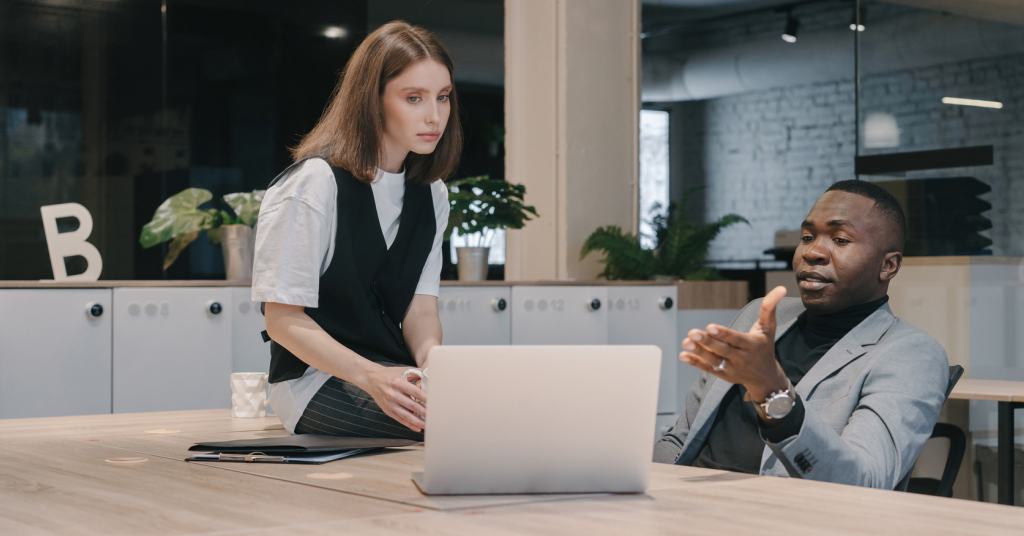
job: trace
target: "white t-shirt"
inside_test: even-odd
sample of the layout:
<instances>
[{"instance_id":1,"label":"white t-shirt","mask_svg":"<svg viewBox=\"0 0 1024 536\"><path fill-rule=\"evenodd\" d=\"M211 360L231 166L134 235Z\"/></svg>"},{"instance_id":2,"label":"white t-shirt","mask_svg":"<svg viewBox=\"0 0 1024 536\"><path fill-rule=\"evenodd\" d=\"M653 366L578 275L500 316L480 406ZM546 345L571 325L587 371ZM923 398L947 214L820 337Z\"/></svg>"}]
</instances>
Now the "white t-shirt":
<instances>
[{"instance_id":1,"label":"white t-shirt","mask_svg":"<svg viewBox=\"0 0 1024 536\"><path fill-rule=\"evenodd\" d=\"M337 186L333 170L324 159L309 159L293 169L265 192L260 209L256 233L251 299L257 302L272 302L316 308L318 304L320 278L326 271L332 259L337 229ZM271 389L271 407L291 433L312 397L331 376L310 366L302 377L274 384ZM386 244L390 248L398 232L405 189L405 173L390 173L379 170L371 186L379 222ZM437 229L432 248L423 268L415 293L438 296L442 256L441 248L450 210L446 185L440 180L430 184Z\"/></svg>"}]
</instances>

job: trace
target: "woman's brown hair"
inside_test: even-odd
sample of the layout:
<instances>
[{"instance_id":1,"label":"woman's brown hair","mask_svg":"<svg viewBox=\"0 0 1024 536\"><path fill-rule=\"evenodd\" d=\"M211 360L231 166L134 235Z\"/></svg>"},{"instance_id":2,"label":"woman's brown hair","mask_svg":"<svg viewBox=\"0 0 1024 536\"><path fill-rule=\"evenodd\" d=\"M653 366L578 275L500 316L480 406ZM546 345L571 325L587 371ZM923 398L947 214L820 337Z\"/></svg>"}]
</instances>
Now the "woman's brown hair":
<instances>
[{"instance_id":1,"label":"woman's brown hair","mask_svg":"<svg viewBox=\"0 0 1024 536\"><path fill-rule=\"evenodd\" d=\"M358 178L368 182L373 180L382 155L381 141L384 128L382 97L386 84L410 65L426 59L435 61L446 67L454 81L454 70L450 56L435 36L425 29L400 21L394 21L383 25L366 37L353 54L340 76L329 103L319 121L292 151L293 159L321 156L332 165L344 168ZM405 161L406 179L423 183L447 178L455 172L462 148L462 133L457 96L454 85L449 95L450 113L445 130L432 154L421 155L410 152Z\"/></svg>"}]
</instances>

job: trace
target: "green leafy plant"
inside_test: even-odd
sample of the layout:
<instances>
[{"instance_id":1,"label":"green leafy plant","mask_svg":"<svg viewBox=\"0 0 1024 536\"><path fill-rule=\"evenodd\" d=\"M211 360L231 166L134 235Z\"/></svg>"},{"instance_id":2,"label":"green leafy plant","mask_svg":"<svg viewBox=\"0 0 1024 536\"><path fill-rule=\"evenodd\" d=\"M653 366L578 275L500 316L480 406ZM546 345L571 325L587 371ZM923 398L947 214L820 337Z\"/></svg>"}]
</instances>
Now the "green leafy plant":
<instances>
[{"instance_id":1,"label":"green leafy plant","mask_svg":"<svg viewBox=\"0 0 1024 536\"><path fill-rule=\"evenodd\" d=\"M144 225L140 233L139 242L143 248L149 248L164 242L171 241L162 269L167 270L189 244L196 240L201 232L205 231L209 240L215 244L220 243L221 227L225 225L240 224L252 227L256 224L260 206L265 190L258 190L226 194L222 198L230 210L215 208L200 208L203 204L212 200L213 196L210 191L200 188L188 188L168 198L157 208L151 221Z\"/></svg>"},{"instance_id":2,"label":"green leafy plant","mask_svg":"<svg viewBox=\"0 0 1024 536\"><path fill-rule=\"evenodd\" d=\"M487 175L458 179L448 183L450 208L449 222L445 238L449 240L453 232L461 236L474 236L472 241L476 248L489 246L496 230L503 229L521 229L527 221L539 215L535 208L524 204L525 186L511 183L502 179L492 179Z\"/></svg>"},{"instance_id":3,"label":"green leafy plant","mask_svg":"<svg viewBox=\"0 0 1024 536\"><path fill-rule=\"evenodd\" d=\"M610 280L646 280L658 276L672 276L690 280L704 280L718 278L718 271L704 265L710 242L725 228L738 223L749 223L744 217L734 214L728 214L711 223L695 224L680 216L675 204L670 204L667 211L661 213L661 206L655 206L655 211L660 213L653 217L651 223L654 230L655 247L651 249L643 248L639 237L625 232L618 226L606 226L598 228L585 241L581 251L581 260L593 252L603 252L605 266L600 276Z\"/></svg>"}]
</instances>

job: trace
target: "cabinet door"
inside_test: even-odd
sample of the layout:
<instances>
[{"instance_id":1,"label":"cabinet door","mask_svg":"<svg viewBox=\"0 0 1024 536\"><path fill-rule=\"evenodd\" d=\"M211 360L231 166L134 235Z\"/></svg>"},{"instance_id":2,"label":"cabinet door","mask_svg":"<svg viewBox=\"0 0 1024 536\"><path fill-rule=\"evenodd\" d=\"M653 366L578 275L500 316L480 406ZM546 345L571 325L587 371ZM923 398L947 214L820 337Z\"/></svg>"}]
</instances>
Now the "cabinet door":
<instances>
[{"instance_id":1,"label":"cabinet door","mask_svg":"<svg viewBox=\"0 0 1024 536\"><path fill-rule=\"evenodd\" d=\"M517 286L512 288L512 344L554 345L578 345L607 344L607 287L563 286Z\"/></svg>"},{"instance_id":2,"label":"cabinet door","mask_svg":"<svg viewBox=\"0 0 1024 536\"><path fill-rule=\"evenodd\" d=\"M511 343L511 291L509 287L472 287L442 286L438 304L441 323L443 328L444 345L507 345Z\"/></svg>"},{"instance_id":3,"label":"cabinet door","mask_svg":"<svg viewBox=\"0 0 1024 536\"><path fill-rule=\"evenodd\" d=\"M264 342L260 333L265 330L264 318L260 310L260 304L251 300L251 289L247 287L235 287L231 289L233 306L232 317L232 346L233 362L232 371L237 372L269 372L270 348L269 343Z\"/></svg>"},{"instance_id":4,"label":"cabinet door","mask_svg":"<svg viewBox=\"0 0 1024 536\"><path fill-rule=\"evenodd\" d=\"M698 328L703 329L710 323L715 323L729 327L739 313L739 309L680 309L677 316L678 336L681 342L690 329ZM682 412L685 400L694 382L699 378L700 370L684 363L680 362L677 368L677 383L679 394L677 401L679 411Z\"/></svg>"},{"instance_id":5,"label":"cabinet door","mask_svg":"<svg viewBox=\"0 0 1024 536\"><path fill-rule=\"evenodd\" d=\"M0 291L0 418L31 417L109 413L111 408L111 289L8 289Z\"/></svg>"},{"instance_id":6,"label":"cabinet door","mask_svg":"<svg viewBox=\"0 0 1024 536\"><path fill-rule=\"evenodd\" d=\"M121 412L223 408L230 407L229 377L232 367L232 298L230 289L221 287L199 288L117 288L114 293L113 411Z\"/></svg>"},{"instance_id":7,"label":"cabinet door","mask_svg":"<svg viewBox=\"0 0 1024 536\"><path fill-rule=\"evenodd\" d=\"M607 288L608 294L608 344L641 344L658 346L661 350L662 364L659 386L658 413L676 413L679 404L677 400L677 369L679 346L677 336L676 315L677 309L675 301L676 290L674 286L657 287L639 286L611 286Z\"/></svg>"}]
</instances>

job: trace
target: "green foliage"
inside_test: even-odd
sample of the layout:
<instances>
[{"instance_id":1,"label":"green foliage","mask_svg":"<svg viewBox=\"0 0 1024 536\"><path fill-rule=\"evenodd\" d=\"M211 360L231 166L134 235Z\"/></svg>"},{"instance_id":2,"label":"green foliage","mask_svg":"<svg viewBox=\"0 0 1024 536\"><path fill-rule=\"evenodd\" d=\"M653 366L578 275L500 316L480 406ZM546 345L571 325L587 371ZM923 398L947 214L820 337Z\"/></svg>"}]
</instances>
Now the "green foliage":
<instances>
[{"instance_id":1,"label":"green foliage","mask_svg":"<svg viewBox=\"0 0 1024 536\"><path fill-rule=\"evenodd\" d=\"M213 195L207 190L196 188L190 188L172 196L166 200L157 208L151 221L143 227L139 239L140 243L145 249L179 236L188 234L202 230L211 226L214 210L200 210L198 206L211 200Z\"/></svg>"},{"instance_id":2,"label":"green foliage","mask_svg":"<svg viewBox=\"0 0 1024 536\"><path fill-rule=\"evenodd\" d=\"M143 248L149 248L164 242L171 241L163 266L164 270L168 269L187 246L197 238L201 232L205 231L209 240L214 243L220 243L220 227L224 225L239 224L255 226L264 190L226 194L223 199L231 211L215 208L201 208L200 206L214 199L210 191L199 188L188 188L168 198L157 208L151 221L144 225L140 233L139 242Z\"/></svg>"},{"instance_id":3,"label":"green foliage","mask_svg":"<svg viewBox=\"0 0 1024 536\"><path fill-rule=\"evenodd\" d=\"M230 193L223 196L223 199L232 210L237 219L230 223L240 223L251 227L255 225L258 215L264 191L262 190L258 190L251 192L244 192ZM225 211L224 216L230 216Z\"/></svg>"},{"instance_id":4,"label":"green foliage","mask_svg":"<svg viewBox=\"0 0 1024 536\"><path fill-rule=\"evenodd\" d=\"M655 232L655 249L644 249L638 236L626 233L617 226L607 226L596 229L586 240L581 251L581 259L593 252L603 252L605 267L600 275L610 280L646 280L658 275L673 276L689 280L699 280L714 279L718 277L717 271L704 265L710 242L725 228L738 223L749 223L744 217L734 214L728 214L711 223L695 224L678 215L676 204L671 204L667 211L656 215L651 222Z\"/></svg>"},{"instance_id":5,"label":"green foliage","mask_svg":"<svg viewBox=\"0 0 1024 536\"><path fill-rule=\"evenodd\" d=\"M610 280L625 279L651 279L657 272L658 260L653 250L642 248L638 237L624 232L620 227L612 225L599 228L588 237L583 246L581 254L581 258L594 251L605 251L605 267L600 276Z\"/></svg>"},{"instance_id":6,"label":"green foliage","mask_svg":"<svg viewBox=\"0 0 1024 536\"><path fill-rule=\"evenodd\" d=\"M478 234L482 236L499 229L521 229L527 221L538 215L536 208L524 204L525 186L508 182L502 179L493 179L485 175L458 179L448 183L450 208L449 223L445 237L449 240L453 231L462 236Z\"/></svg>"}]
</instances>

